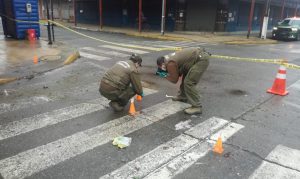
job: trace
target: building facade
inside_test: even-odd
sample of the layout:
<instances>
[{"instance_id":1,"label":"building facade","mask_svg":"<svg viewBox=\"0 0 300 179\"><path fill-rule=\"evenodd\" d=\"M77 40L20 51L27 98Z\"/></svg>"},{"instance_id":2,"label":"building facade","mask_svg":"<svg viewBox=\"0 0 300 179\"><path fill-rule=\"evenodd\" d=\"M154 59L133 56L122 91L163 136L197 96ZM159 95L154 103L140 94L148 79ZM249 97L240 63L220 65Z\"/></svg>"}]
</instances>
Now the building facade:
<instances>
[{"instance_id":1,"label":"building facade","mask_svg":"<svg viewBox=\"0 0 300 179\"><path fill-rule=\"evenodd\" d=\"M249 24L249 18L251 7L251 3L254 2L253 16L252 19L251 30L260 30L262 25L264 16L268 13L269 19L268 27L270 28L284 18L289 17L299 16L298 7L300 4L300 0L166 0L165 15L165 26L167 31L195 31L218 32L224 32L247 31ZM64 20L78 24L94 24L104 26L108 26L124 28L138 28L139 24L152 30L160 30L161 26L162 8L162 0L52 0L54 7L54 18ZM39 0L40 4L40 16L45 19L45 0Z\"/></svg>"}]
</instances>

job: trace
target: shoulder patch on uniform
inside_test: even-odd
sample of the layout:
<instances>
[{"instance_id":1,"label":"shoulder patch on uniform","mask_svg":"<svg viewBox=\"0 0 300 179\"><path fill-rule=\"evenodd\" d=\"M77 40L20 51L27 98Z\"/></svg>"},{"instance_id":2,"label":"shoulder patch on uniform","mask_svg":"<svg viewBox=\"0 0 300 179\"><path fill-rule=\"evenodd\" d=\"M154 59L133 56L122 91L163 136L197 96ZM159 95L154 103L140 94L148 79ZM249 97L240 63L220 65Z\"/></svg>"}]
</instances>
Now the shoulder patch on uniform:
<instances>
[{"instance_id":1,"label":"shoulder patch on uniform","mask_svg":"<svg viewBox=\"0 0 300 179\"><path fill-rule=\"evenodd\" d=\"M124 61L120 61L116 63L119 65L120 65L125 68L130 68L130 64L129 66L128 62Z\"/></svg>"}]
</instances>

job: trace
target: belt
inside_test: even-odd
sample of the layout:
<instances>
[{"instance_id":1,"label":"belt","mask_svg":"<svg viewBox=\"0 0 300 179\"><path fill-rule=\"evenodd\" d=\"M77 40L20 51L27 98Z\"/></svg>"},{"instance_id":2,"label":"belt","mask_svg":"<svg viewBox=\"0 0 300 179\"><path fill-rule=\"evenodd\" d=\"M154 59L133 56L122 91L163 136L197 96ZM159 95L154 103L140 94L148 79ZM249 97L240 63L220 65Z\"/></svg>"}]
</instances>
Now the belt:
<instances>
[{"instance_id":1,"label":"belt","mask_svg":"<svg viewBox=\"0 0 300 179\"><path fill-rule=\"evenodd\" d=\"M111 85L111 82L105 79L102 79L100 84L100 88L104 90L105 91L112 91L119 90L119 88L114 87L116 86Z\"/></svg>"}]
</instances>

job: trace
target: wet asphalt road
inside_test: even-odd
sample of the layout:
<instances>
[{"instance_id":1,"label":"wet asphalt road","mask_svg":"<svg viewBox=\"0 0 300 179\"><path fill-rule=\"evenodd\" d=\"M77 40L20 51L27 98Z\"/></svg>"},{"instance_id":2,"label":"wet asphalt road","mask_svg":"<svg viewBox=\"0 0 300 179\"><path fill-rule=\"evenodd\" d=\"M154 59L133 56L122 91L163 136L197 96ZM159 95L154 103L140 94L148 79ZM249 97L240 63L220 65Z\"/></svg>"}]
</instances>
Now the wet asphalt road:
<instances>
[{"instance_id":1,"label":"wet asphalt road","mask_svg":"<svg viewBox=\"0 0 300 179\"><path fill-rule=\"evenodd\" d=\"M121 150L111 145L111 138L99 137L90 143L94 144L103 138L103 144L89 147L91 145L80 141L77 147L73 147L72 141L67 145L63 142L52 149L49 144L109 122L127 115L127 111L115 115L110 108L106 108L86 113L84 109L82 115L68 114L72 110L67 107L86 103L97 104L90 101L100 97L98 90L98 83L106 69L112 66L116 62L127 58L107 54L100 57L109 57L109 60L98 60L82 57L71 65L51 71L28 80L23 80L0 86L1 92L0 105L0 161L0 173L5 179L13 176L35 178L98 178L119 168L154 150L161 145L185 133L190 128L205 122L213 117L217 117L241 126L223 145L225 150L223 155L215 155L210 150L201 157L192 152L188 161L183 155L185 168L171 163L177 154L166 161L154 167L159 174L160 178L167 178L166 171L170 172L174 178L247 178L255 174L263 162L269 162L275 165L273 170L269 168L263 170L266 174L257 176L269 178L268 171L276 171L287 170L294 174L291 178L300 176L300 169L299 164L291 165L278 160L272 160L267 157L280 145L300 151L300 134L299 130L300 122L300 70L288 69L287 74L287 86L290 94L284 97L276 96L266 93L267 89L271 87L276 75L279 65L234 61L228 61L220 59L211 59L209 68L205 73L198 86L201 93L204 110L203 114L199 116L187 116L181 110L173 112L172 106L166 106L162 105L161 110L171 110L162 119L131 131L126 136L132 137L132 143L128 148ZM257 58L284 58L292 63L300 65L300 42L280 42L272 45L229 45L202 43L187 43L188 46L201 45L213 54ZM165 95L176 95L178 87L154 75L156 68L156 58L171 51L156 52L149 50L141 50L148 53L141 54L143 61L143 66L140 71L146 87L156 92L145 97L141 103L136 104L137 110L147 109L166 101ZM103 49L105 44L78 36L57 28L56 33L56 40L67 44L74 48L91 47L98 50ZM109 41L126 44L138 44L142 46L154 45L162 45L164 42L115 34L81 31L86 34ZM151 160L146 163L140 163L141 168L134 170L142 172L140 176L151 176L154 169L143 169L142 165L151 167L155 160ZM42 118L50 121L51 116L56 119L63 118L60 122L38 124ZM31 164L18 166L23 155L29 157ZM113 128L105 134L109 136L125 128ZM188 122L189 126L179 129L174 126L184 121ZM215 132L210 132L207 137L198 139L203 143ZM8 167L17 168L15 174L10 174ZM59 148L65 145L71 147L61 152ZM148 115L152 118L156 112L150 110ZM45 162L34 164L37 159ZM80 106L73 111L79 113ZM87 51L94 56L98 53ZM167 44L176 45L176 41ZM59 114L67 115L59 118ZM210 130L210 126L206 126L206 130ZM31 129L27 126L36 126ZM86 134L86 139L91 136ZM295 155L298 160L300 155ZM115 50L121 53L125 51ZM23 123L17 121L28 121ZM49 150L43 149L49 147Z\"/></svg>"}]
</instances>

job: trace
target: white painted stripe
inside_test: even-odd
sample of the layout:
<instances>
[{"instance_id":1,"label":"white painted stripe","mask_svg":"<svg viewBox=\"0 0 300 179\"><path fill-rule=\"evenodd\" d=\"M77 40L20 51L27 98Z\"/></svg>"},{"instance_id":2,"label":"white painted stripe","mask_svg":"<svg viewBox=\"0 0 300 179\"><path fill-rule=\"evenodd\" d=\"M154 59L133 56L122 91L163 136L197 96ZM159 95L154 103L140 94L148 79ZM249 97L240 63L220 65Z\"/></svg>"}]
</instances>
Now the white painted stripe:
<instances>
[{"instance_id":1,"label":"white painted stripe","mask_svg":"<svg viewBox=\"0 0 300 179\"><path fill-rule=\"evenodd\" d=\"M100 56L88 53L81 51L80 52L80 56L90 59L95 60L102 61L111 59L112 58Z\"/></svg>"},{"instance_id":2,"label":"white painted stripe","mask_svg":"<svg viewBox=\"0 0 300 179\"><path fill-rule=\"evenodd\" d=\"M274 179L286 178L293 179L300 178L300 150L298 150L290 148L280 145L279 145L266 157L267 161L266 161L263 161L259 168L250 176L250 179L263 178ZM269 161L274 162L274 163L267 162Z\"/></svg>"},{"instance_id":3,"label":"white painted stripe","mask_svg":"<svg viewBox=\"0 0 300 179\"><path fill-rule=\"evenodd\" d=\"M100 179L108 179L115 178L122 179L137 178L141 178L145 176L156 168L167 162L171 159L177 156L182 153L182 152L187 150L198 142L198 140L196 139L183 134L181 134L181 135L164 144L159 146L153 150L132 161L128 163L122 167L104 176L100 177Z\"/></svg>"},{"instance_id":4,"label":"white painted stripe","mask_svg":"<svg viewBox=\"0 0 300 179\"><path fill-rule=\"evenodd\" d=\"M218 140L217 139L221 136L222 140L225 141L232 136L238 131L242 129L243 127L244 129L244 126L236 123L232 123L230 124L223 129L219 131L210 137L210 140L207 142L216 143L214 142Z\"/></svg>"},{"instance_id":5,"label":"white painted stripe","mask_svg":"<svg viewBox=\"0 0 300 179\"><path fill-rule=\"evenodd\" d=\"M181 134L181 135L177 137L166 143L159 146L155 149L130 162L122 167L100 178L103 179L113 178L124 179L137 177L138 178L143 178L158 167L175 157L187 150L194 145L200 141L193 137L195 136L189 137L185 134ZM195 131L201 130L201 137L204 138L208 137L209 135L228 123L228 121L221 119L213 117L201 123L190 129L188 133L189 135L194 134L199 134ZM212 129L208 128L211 127Z\"/></svg>"},{"instance_id":6,"label":"white painted stripe","mask_svg":"<svg viewBox=\"0 0 300 179\"><path fill-rule=\"evenodd\" d=\"M52 125L65 121L97 111L103 109L107 106L108 102L109 101L105 98L102 98L94 100L88 102L79 104L61 109L56 110L49 112L48 112L31 117L23 119L19 121L14 121L10 123L4 125L0 125L0 140L6 139L12 137L25 133L38 129L51 125Z\"/></svg>"},{"instance_id":7,"label":"white painted stripe","mask_svg":"<svg viewBox=\"0 0 300 179\"><path fill-rule=\"evenodd\" d=\"M291 106L295 108L300 109L300 105L290 102L286 100L285 99L284 104Z\"/></svg>"},{"instance_id":8,"label":"white painted stripe","mask_svg":"<svg viewBox=\"0 0 300 179\"><path fill-rule=\"evenodd\" d=\"M190 149L164 165L148 175L148 176L144 178L150 179L149 178L153 179L160 178L167 179L172 178L177 175L183 172L188 168L194 164L198 160L202 157L204 156L211 150L212 146L213 145L208 142L202 142L204 143L199 143L195 146ZM218 132L223 134L222 137L224 134L223 141L224 142L230 137L238 131L244 127L244 126L234 123L233 123Z\"/></svg>"},{"instance_id":9,"label":"white painted stripe","mask_svg":"<svg viewBox=\"0 0 300 179\"><path fill-rule=\"evenodd\" d=\"M32 131L38 129L51 125L52 125L78 117L83 116L96 111L101 110L108 107L109 100L103 97L89 101L72 106L48 112L41 114L36 115L32 117L26 118L19 121L14 121L10 123L4 125L0 125L0 140L6 139L12 137ZM153 94L158 91L145 88L144 90L145 95Z\"/></svg>"},{"instance_id":10,"label":"white painted stripe","mask_svg":"<svg viewBox=\"0 0 300 179\"><path fill-rule=\"evenodd\" d=\"M300 50L291 50L288 52L293 53L300 53Z\"/></svg>"},{"instance_id":11,"label":"white painted stripe","mask_svg":"<svg viewBox=\"0 0 300 179\"><path fill-rule=\"evenodd\" d=\"M1 103L0 106L0 114L7 112L13 111L24 108L35 105L45 104L46 103L53 100L46 96L33 96L35 97L26 98L18 100L14 103Z\"/></svg>"},{"instance_id":12,"label":"white painted stripe","mask_svg":"<svg viewBox=\"0 0 300 179\"><path fill-rule=\"evenodd\" d=\"M99 47L102 47L112 49L122 51L133 53L140 54L144 54L148 53L148 52L140 50L127 48L115 46L109 45L103 45Z\"/></svg>"},{"instance_id":13,"label":"white painted stripe","mask_svg":"<svg viewBox=\"0 0 300 179\"><path fill-rule=\"evenodd\" d=\"M282 74L278 73L277 74L276 78L279 79L286 79L286 74Z\"/></svg>"},{"instance_id":14,"label":"white painted stripe","mask_svg":"<svg viewBox=\"0 0 300 179\"><path fill-rule=\"evenodd\" d=\"M109 51L101 49L98 49L90 47L83 47L85 48L80 48L83 50L95 52L107 55L119 57L123 57L122 58L130 56L129 54L122 53L114 51Z\"/></svg>"},{"instance_id":15,"label":"white painted stripe","mask_svg":"<svg viewBox=\"0 0 300 179\"><path fill-rule=\"evenodd\" d=\"M79 132L67 137L27 151L18 154L9 158L4 159L0 161L0 172L4 178L24 178L41 171L49 167L57 164L71 158L93 149L110 141L115 137L129 134L151 124L155 121L163 120L167 116L178 112L190 106L186 103L174 102L169 100L164 102L143 110L140 115L139 115L134 118L127 116L122 117L90 129L85 131Z\"/></svg>"},{"instance_id":16,"label":"white painted stripe","mask_svg":"<svg viewBox=\"0 0 300 179\"><path fill-rule=\"evenodd\" d=\"M300 150L293 149L282 145L278 145L267 157L266 159L275 163L281 164L282 166L286 166L296 170L300 171Z\"/></svg>"},{"instance_id":17,"label":"white painted stripe","mask_svg":"<svg viewBox=\"0 0 300 179\"><path fill-rule=\"evenodd\" d=\"M185 132L185 134L187 134L199 139L204 139L208 136L212 134L228 123L228 121L220 118L214 117L213 117L209 119L202 123L201 123L195 127L192 128Z\"/></svg>"},{"instance_id":18,"label":"white painted stripe","mask_svg":"<svg viewBox=\"0 0 300 179\"><path fill-rule=\"evenodd\" d=\"M249 178L250 179L299 179L300 177L300 172L287 168L271 163L264 161L259 167Z\"/></svg>"}]
</instances>

